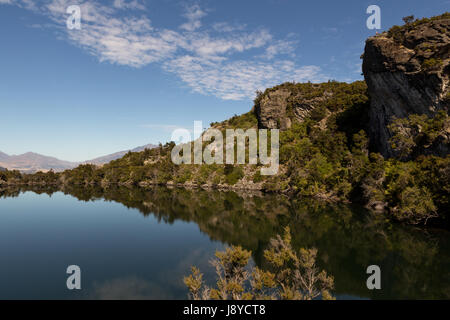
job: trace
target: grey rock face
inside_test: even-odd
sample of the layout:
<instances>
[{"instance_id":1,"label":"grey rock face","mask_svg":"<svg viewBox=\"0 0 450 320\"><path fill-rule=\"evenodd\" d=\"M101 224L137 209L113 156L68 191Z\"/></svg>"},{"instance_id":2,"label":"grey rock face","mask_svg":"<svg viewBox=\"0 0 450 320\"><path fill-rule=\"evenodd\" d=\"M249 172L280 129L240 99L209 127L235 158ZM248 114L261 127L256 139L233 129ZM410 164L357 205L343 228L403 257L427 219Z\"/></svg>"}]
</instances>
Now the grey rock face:
<instances>
[{"instance_id":1,"label":"grey rock face","mask_svg":"<svg viewBox=\"0 0 450 320\"><path fill-rule=\"evenodd\" d=\"M281 88L270 92L264 95L260 101L255 107L255 110L258 121L258 127L265 129L273 129L277 128L281 130L289 129L294 121L302 122L305 118L309 116L311 111L315 108L322 102L330 98L333 94L330 92L325 92L322 97L306 98L300 94L294 94L289 90ZM315 86L320 86L320 84L312 84Z\"/></svg>"},{"instance_id":2,"label":"grey rock face","mask_svg":"<svg viewBox=\"0 0 450 320\"><path fill-rule=\"evenodd\" d=\"M262 98L260 102L256 107L255 111L258 119L258 127L265 129L274 129L278 128L284 130L290 127L291 123L290 119L286 115L287 104L287 100L291 93L287 90L282 89L278 89L278 90L270 92Z\"/></svg>"},{"instance_id":3,"label":"grey rock face","mask_svg":"<svg viewBox=\"0 0 450 320\"><path fill-rule=\"evenodd\" d=\"M403 37L395 39L390 37L386 33L370 38L366 41L363 64L363 71L371 100L371 106L369 114L369 133L371 140L383 156L390 157L394 155L389 142L391 135L387 127L394 117L404 118L411 114L425 114L430 117L436 114L441 109L448 111L449 105L448 94L449 96L450 42L449 19L428 22L413 28L406 28L403 32ZM436 146L438 150L443 146Z\"/></svg>"}]
</instances>

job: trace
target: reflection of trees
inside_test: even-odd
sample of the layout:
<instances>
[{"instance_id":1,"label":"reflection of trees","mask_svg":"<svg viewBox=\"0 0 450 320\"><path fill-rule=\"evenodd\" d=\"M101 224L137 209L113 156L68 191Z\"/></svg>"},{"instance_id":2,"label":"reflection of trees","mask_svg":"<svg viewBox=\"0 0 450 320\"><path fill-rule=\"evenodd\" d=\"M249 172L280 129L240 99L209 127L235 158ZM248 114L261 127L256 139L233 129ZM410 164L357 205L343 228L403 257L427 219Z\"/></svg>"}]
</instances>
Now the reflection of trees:
<instances>
[{"instance_id":1,"label":"reflection of trees","mask_svg":"<svg viewBox=\"0 0 450 320\"><path fill-rule=\"evenodd\" d=\"M0 187L0 198L13 197L18 197L22 192L31 191L37 194L46 194L50 196L54 193L58 191L58 189L53 186L37 186L33 187L13 186L9 186L7 187Z\"/></svg>"},{"instance_id":2,"label":"reflection of trees","mask_svg":"<svg viewBox=\"0 0 450 320\"><path fill-rule=\"evenodd\" d=\"M259 266L262 262L262 253L267 246L269 239L277 234L281 234L284 226L290 225L293 235L293 246L298 247L317 247L319 251L318 264L335 277L335 295L344 294L374 298L450 298L450 262L449 255L450 237L447 231L433 232L416 228L390 224L380 217L373 216L361 209L343 205L333 205L307 200L290 199L279 195L254 196L229 192L159 188L145 189L141 188L84 186L80 187L72 186L60 190L44 187L29 189L0 189L0 196L17 196L22 191L29 190L50 195L54 192L61 191L84 201L99 199L118 202L129 208L137 208L144 216L151 215L166 223L172 223L177 220L195 222L203 232L213 239L229 244L240 245L253 252L253 258ZM369 291L365 285L368 275L364 272L370 264L380 265L382 273L382 291Z\"/></svg>"}]
</instances>

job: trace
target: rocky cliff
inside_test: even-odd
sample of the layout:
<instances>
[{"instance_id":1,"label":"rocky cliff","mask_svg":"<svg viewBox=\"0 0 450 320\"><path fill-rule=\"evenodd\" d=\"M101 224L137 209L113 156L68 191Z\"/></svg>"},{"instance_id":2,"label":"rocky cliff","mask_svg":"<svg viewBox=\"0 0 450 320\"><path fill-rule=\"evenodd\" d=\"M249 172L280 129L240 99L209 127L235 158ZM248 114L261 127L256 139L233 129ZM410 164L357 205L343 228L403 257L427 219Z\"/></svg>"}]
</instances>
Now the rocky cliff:
<instances>
[{"instance_id":1,"label":"rocky cliff","mask_svg":"<svg viewBox=\"0 0 450 320\"><path fill-rule=\"evenodd\" d=\"M317 84L313 83L285 83L275 87L267 89L264 93L260 93L255 101L254 111L258 120L258 127L266 129L276 129L285 130L290 128L293 122L301 122L307 118L311 117L319 121L326 118L331 113L333 109L341 109L342 96L345 91L357 91L360 93L365 90L365 85L361 82L356 82L352 84L348 84L331 81L330 82Z\"/></svg>"},{"instance_id":2,"label":"rocky cliff","mask_svg":"<svg viewBox=\"0 0 450 320\"><path fill-rule=\"evenodd\" d=\"M365 123L355 123L364 117L354 118L351 126L367 131L374 151L379 151L384 157L391 157L399 153L391 148L393 133L389 126L395 118L406 118L414 114L434 117L440 109L448 113L450 102L449 76L450 72L450 14L446 13L440 16L413 21L403 26L395 26L388 31L367 39L363 59L363 71L367 87L356 82L347 86L334 82L317 84L307 83L285 83L267 90L256 97L254 111L260 128L288 130L295 121L300 122L309 117L321 122L321 127L325 126L326 119L332 114L344 111L350 106L365 104L364 95L370 97L370 107L359 108L369 120L363 119ZM420 154L432 154L444 156L450 152L450 124L446 123L440 133L430 141L416 150ZM411 135L420 136L420 125L413 128L399 128Z\"/></svg>"},{"instance_id":3,"label":"rocky cliff","mask_svg":"<svg viewBox=\"0 0 450 320\"><path fill-rule=\"evenodd\" d=\"M255 110L258 120L258 127L266 129L272 129L276 128L285 129L289 128L291 125L291 119L287 115L287 107L288 99L291 95L291 91L284 89L277 89L277 90L269 92L265 95L261 97L260 101L256 105Z\"/></svg>"},{"instance_id":4,"label":"rocky cliff","mask_svg":"<svg viewBox=\"0 0 450 320\"><path fill-rule=\"evenodd\" d=\"M371 101L371 105L369 113L369 135L377 150L386 157L394 156L389 140L392 134L388 128L389 123L395 118L405 118L412 114L422 114L432 117L440 110L444 110L448 113L450 97L449 88L450 60L450 13L429 19L417 20L401 27L395 26L388 31L367 39L363 59L363 71ZM442 144L448 145L450 132L447 132L435 148L435 153L439 154L449 149Z\"/></svg>"}]
</instances>

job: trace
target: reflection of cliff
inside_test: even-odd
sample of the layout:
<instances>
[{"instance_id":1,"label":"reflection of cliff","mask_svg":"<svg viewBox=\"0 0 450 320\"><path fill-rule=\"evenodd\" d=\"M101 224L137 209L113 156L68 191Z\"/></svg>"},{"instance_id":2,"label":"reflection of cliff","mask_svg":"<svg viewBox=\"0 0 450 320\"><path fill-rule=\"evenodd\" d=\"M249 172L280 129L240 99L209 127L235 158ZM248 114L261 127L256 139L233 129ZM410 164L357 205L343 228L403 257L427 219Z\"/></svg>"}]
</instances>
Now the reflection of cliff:
<instances>
[{"instance_id":1,"label":"reflection of cliff","mask_svg":"<svg viewBox=\"0 0 450 320\"><path fill-rule=\"evenodd\" d=\"M262 253L271 237L282 232L284 226L289 225L294 235L293 243L297 247L317 247L319 251L319 264L335 277L336 295L342 294L373 298L450 298L450 237L447 231L432 232L396 225L387 224L384 220L380 221L368 214L361 214L360 209L347 206L325 204L309 201L290 200L279 195L251 196L247 194L241 195L231 192L215 192L196 190L157 188L151 189L118 187L103 189L99 187L74 187L61 190L83 201L99 199L119 202L129 208L137 208L144 216L151 215L168 224L178 220L196 223L202 231L212 239L229 244L241 245L247 249L252 250L255 261L258 265L262 265ZM369 291L365 285L367 277L365 270L370 264L378 264L382 271L382 291ZM0 192L0 196L17 196L21 189L7 189ZM34 189L34 192L51 194L59 190L49 188Z\"/></svg>"}]
</instances>

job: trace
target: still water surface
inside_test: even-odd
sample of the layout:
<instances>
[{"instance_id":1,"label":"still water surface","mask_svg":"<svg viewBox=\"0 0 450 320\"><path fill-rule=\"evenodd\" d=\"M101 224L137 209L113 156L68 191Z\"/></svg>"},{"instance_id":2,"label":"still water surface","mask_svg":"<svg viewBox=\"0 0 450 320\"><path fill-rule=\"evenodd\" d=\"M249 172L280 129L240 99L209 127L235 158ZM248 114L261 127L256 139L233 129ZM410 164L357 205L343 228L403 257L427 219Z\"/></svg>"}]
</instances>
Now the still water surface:
<instances>
[{"instance_id":1,"label":"still water surface","mask_svg":"<svg viewBox=\"0 0 450 320\"><path fill-rule=\"evenodd\" d=\"M213 281L213 270L209 263L215 252L231 244L240 245L252 252L253 262L264 267L263 252L267 247L270 238L282 232L284 226L291 226L294 247L318 247L318 264L335 278L334 294L339 299L436 299L450 299L450 233L443 230L428 230L391 224L357 207L325 204L304 200L291 200L278 195L252 196L226 192L159 188L147 189L125 187L105 189L90 187L60 191L48 189L21 190L15 189L0 190L0 299L186 299L187 291L181 279L188 273L192 264L204 271L207 281ZM66 267L73 264L80 266L82 274L82 290L69 291L66 287ZM366 267L373 264L379 265L382 273L382 289L373 291L366 288Z\"/></svg>"}]
</instances>

